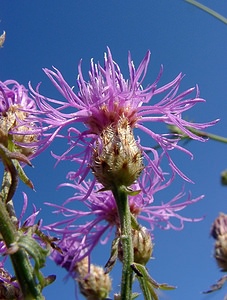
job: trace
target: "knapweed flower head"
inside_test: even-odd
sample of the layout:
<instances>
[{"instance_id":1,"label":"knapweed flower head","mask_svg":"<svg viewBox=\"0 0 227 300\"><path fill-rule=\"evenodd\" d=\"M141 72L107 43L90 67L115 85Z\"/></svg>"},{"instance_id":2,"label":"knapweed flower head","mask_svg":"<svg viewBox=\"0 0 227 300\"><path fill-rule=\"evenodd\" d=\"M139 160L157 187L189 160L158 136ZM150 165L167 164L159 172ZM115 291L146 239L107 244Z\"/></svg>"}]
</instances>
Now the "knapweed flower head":
<instances>
[{"instance_id":1,"label":"knapweed flower head","mask_svg":"<svg viewBox=\"0 0 227 300\"><path fill-rule=\"evenodd\" d=\"M110 146L123 155L119 159L117 175L122 171L128 175L126 182L123 181L123 185L129 185L136 180L143 168L141 161L141 152L146 161L146 165L150 166L162 177L162 172L154 167L153 158L157 154L153 148L155 144L159 146L168 158L171 168L187 180L187 178L177 167L169 155L169 151L177 148L189 154L191 153L177 144L181 138L177 135L157 133L150 128L149 123L162 123L169 125L177 126L183 134L195 140L204 141L204 139L192 133L188 128L202 129L212 125L217 121L200 124L187 121L182 118L182 114L196 104L205 100L199 97L198 86L194 97L192 93L196 88L191 88L178 94L178 92L183 75L179 74L174 80L159 88L158 83L162 74L162 68L155 82L144 88L142 84L146 74L150 58L149 50L136 70L129 53L128 57L129 79L124 78L119 66L112 58L109 48L104 57L104 67L91 61L88 82L84 78L80 61L78 69L78 92L74 91L65 80L59 70L44 69L44 71L58 90L66 100L66 102L45 97L40 94L38 89L35 91L31 88L41 111L46 114L45 122L52 128L56 128L53 135L57 135L61 129L69 127L67 137L69 144L68 150L59 157L58 161L68 159L80 164L75 176L80 176L83 180L91 168L99 181L107 188L111 183L101 179L106 178L106 171L111 172L115 166L114 162L116 157L109 157L109 144L105 144L106 139L110 140L111 136L116 143ZM149 139L147 143L141 138L135 139L134 134L135 127L146 133ZM130 131L129 140L124 141L119 133L119 124L125 124L123 135ZM124 157L128 154L128 144L133 143L134 151L129 156L129 161L125 161ZM155 103L155 95L164 95L159 102ZM138 165L132 170L128 171L134 160ZM116 175L116 168L110 177ZM111 159L106 161L106 157ZM83 129L80 124L84 125ZM127 147L123 147L125 143Z\"/></svg>"},{"instance_id":2,"label":"knapweed flower head","mask_svg":"<svg viewBox=\"0 0 227 300\"><path fill-rule=\"evenodd\" d=\"M63 184L62 186L72 187L75 191L74 195L65 201L64 205L57 205L49 202L48 205L54 208L53 213L61 215L61 220L43 227L52 234L55 233L59 239L58 246L62 249L63 253L53 252L52 256L56 263L72 272L76 263L85 257L90 255L95 246L99 243L106 244L112 236L118 236L120 225L116 203L113 195L111 191L100 191L102 185L97 182L88 195L87 191L93 186L91 181L84 181L80 183L80 177L72 183ZM164 201L159 204L154 200L157 192L162 190L169 186L173 180L172 178L165 182L161 182L159 175L155 174L152 181L150 175L144 172L139 181L131 186L133 190L142 190L134 195L129 196L129 205L132 216L142 225L148 225L150 233L153 237L153 231L155 228L181 230L184 226L184 222L198 221L202 218L196 219L188 218L180 215L180 211L203 198L202 196L195 199L190 199L190 195L185 201L180 201L185 195L183 191L170 200Z\"/></svg>"},{"instance_id":3,"label":"knapweed flower head","mask_svg":"<svg viewBox=\"0 0 227 300\"><path fill-rule=\"evenodd\" d=\"M29 96L28 91L24 86L13 80L7 80L0 83L0 143L11 151L15 152L19 152L27 157L32 158L36 154L37 154L40 141L39 140L43 129L35 124L40 124L40 120L38 117L38 113L36 105L34 100Z\"/></svg>"}]
</instances>

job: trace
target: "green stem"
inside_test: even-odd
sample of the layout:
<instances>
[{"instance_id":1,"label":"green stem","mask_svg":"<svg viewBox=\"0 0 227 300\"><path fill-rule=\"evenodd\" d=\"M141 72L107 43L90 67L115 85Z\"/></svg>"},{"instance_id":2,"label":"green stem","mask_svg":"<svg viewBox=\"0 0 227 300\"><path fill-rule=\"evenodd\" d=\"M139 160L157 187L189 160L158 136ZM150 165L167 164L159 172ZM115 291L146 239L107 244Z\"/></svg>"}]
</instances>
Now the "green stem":
<instances>
[{"instance_id":1,"label":"green stem","mask_svg":"<svg viewBox=\"0 0 227 300\"><path fill-rule=\"evenodd\" d=\"M132 300L132 290L133 272L131 268L131 264L133 263L134 255L132 242L131 231L131 215L128 200L127 193L124 187L117 187L112 190L114 196L117 204L120 221L121 229L121 240L123 251L123 266L122 270L121 293L121 300Z\"/></svg>"},{"instance_id":2,"label":"green stem","mask_svg":"<svg viewBox=\"0 0 227 300\"><path fill-rule=\"evenodd\" d=\"M15 272L16 276L21 288L25 300L33 300L35 299L40 300L44 299L40 292L40 290L37 284L33 274L33 269L30 263L29 258L26 252L22 249L18 249L15 253L11 254L10 256ZM14 243L15 245L19 236L17 229L9 214L6 207L9 204L5 204L5 197L7 197L7 187L3 186L3 187L0 199L0 232L8 250ZM8 175L3 174L8 178ZM8 188L11 188L9 183ZM5 177L3 181L4 183Z\"/></svg>"},{"instance_id":3,"label":"green stem","mask_svg":"<svg viewBox=\"0 0 227 300\"><path fill-rule=\"evenodd\" d=\"M197 7L213 16L226 24L227 24L227 18L226 18L220 14L206 6L194 0L187 0L185 1Z\"/></svg>"},{"instance_id":4,"label":"green stem","mask_svg":"<svg viewBox=\"0 0 227 300\"><path fill-rule=\"evenodd\" d=\"M224 143L227 143L227 138L213 134L197 130L192 128L188 128L191 132L197 135L197 136L206 137L213 140Z\"/></svg>"},{"instance_id":5,"label":"green stem","mask_svg":"<svg viewBox=\"0 0 227 300\"><path fill-rule=\"evenodd\" d=\"M214 134L211 133L198 130L191 127L187 127L187 129L196 135L200 137L212 139L212 140L224 143L227 143L227 138ZM168 127L171 133L176 134L177 134L181 135L181 139L184 140L190 139L191 138L180 130L177 126L173 125L169 125ZM153 148L158 148L161 146L159 145L158 145Z\"/></svg>"},{"instance_id":6,"label":"green stem","mask_svg":"<svg viewBox=\"0 0 227 300\"><path fill-rule=\"evenodd\" d=\"M2 197L2 199L8 199L9 192L11 184L10 185L11 179L11 177L10 172L5 171L3 176L2 187L1 193ZM6 200L5 202L6 208L9 214L11 220L16 227L18 223L18 222L15 211L13 201L11 198L8 202Z\"/></svg>"}]
</instances>

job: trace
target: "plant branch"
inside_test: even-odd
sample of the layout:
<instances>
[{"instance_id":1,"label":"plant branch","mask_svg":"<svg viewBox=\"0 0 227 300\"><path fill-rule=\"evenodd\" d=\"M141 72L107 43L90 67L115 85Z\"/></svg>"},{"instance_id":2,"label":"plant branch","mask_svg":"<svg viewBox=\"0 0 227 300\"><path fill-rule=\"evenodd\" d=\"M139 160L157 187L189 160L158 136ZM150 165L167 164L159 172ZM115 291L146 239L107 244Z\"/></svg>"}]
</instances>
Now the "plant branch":
<instances>
[{"instance_id":1,"label":"plant branch","mask_svg":"<svg viewBox=\"0 0 227 300\"><path fill-rule=\"evenodd\" d=\"M123 186L121 187L117 187L112 191L115 198L118 209L119 216L121 228L121 234L120 238L122 246L123 252L123 266L122 270L121 293L121 300L132 300L132 288L133 272L131 268L131 264L133 263L134 255L132 242L131 231L131 215L128 200L127 192Z\"/></svg>"},{"instance_id":2,"label":"plant branch","mask_svg":"<svg viewBox=\"0 0 227 300\"><path fill-rule=\"evenodd\" d=\"M214 17L218 19L224 23L227 24L227 18L218 13L212 9L194 0L184 0L187 2L197 7L206 12Z\"/></svg>"}]
</instances>

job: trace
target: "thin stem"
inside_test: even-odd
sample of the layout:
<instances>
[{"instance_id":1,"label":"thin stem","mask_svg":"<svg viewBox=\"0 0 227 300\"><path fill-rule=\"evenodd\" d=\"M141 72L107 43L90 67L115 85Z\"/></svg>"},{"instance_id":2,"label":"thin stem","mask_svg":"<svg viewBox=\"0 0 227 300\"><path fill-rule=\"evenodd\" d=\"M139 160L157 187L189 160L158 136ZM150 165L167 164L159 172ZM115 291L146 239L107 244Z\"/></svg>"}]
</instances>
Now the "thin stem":
<instances>
[{"instance_id":1,"label":"thin stem","mask_svg":"<svg viewBox=\"0 0 227 300\"><path fill-rule=\"evenodd\" d=\"M220 14L206 6L194 0L187 0L185 1L197 7L213 16L221 21L226 24L227 24L227 18L226 18Z\"/></svg>"},{"instance_id":2,"label":"thin stem","mask_svg":"<svg viewBox=\"0 0 227 300\"><path fill-rule=\"evenodd\" d=\"M10 172L5 171L3 176L2 187L1 193L2 197L2 199L7 199L9 194L11 178ZM6 204L5 202L6 208L7 210L11 219L11 220L16 227L18 223L18 221L15 211L13 201L11 198Z\"/></svg>"},{"instance_id":3,"label":"thin stem","mask_svg":"<svg viewBox=\"0 0 227 300\"><path fill-rule=\"evenodd\" d=\"M131 268L131 264L133 263L134 256L133 249L131 233L131 215L128 200L127 193L124 187L117 187L112 190L114 196L117 204L120 221L121 227L121 240L123 251L123 266L122 270L121 293L121 300L132 300L132 290L133 272Z\"/></svg>"},{"instance_id":4,"label":"thin stem","mask_svg":"<svg viewBox=\"0 0 227 300\"><path fill-rule=\"evenodd\" d=\"M196 135L200 137L208 138L218 142L227 143L227 138L214 134L207 132L202 131L189 127L187 127L187 129ZM176 126L172 125L168 126L168 127L171 133L181 135L181 140L190 140L191 138L183 132ZM154 148L158 149L161 146L157 145Z\"/></svg>"},{"instance_id":5,"label":"thin stem","mask_svg":"<svg viewBox=\"0 0 227 300\"><path fill-rule=\"evenodd\" d=\"M191 132L197 135L197 136L206 137L213 140L224 143L227 143L227 138L213 134L197 130L192 128L188 128Z\"/></svg>"},{"instance_id":6,"label":"thin stem","mask_svg":"<svg viewBox=\"0 0 227 300\"><path fill-rule=\"evenodd\" d=\"M188 128L191 132L198 136L211 139L212 140L223 143L227 143L227 138L225 137L220 136L213 134L205 132L190 128ZM186 142L191 140L191 138L189 136L185 135L184 134L181 138L182 141L186 141ZM153 149L157 150L161 148L162 147L158 144L154 146L153 145ZM150 150L149 150L145 152L148 153L150 153ZM177 133L183 133L179 131L178 131Z\"/></svg>"}]
</instances>

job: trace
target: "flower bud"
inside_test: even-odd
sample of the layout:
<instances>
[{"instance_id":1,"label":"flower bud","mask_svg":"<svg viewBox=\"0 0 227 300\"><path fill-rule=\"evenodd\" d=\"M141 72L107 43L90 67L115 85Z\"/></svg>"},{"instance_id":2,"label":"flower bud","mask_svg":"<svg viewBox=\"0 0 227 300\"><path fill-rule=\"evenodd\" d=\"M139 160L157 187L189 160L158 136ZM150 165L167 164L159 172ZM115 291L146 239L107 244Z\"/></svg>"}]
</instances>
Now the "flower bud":
<instances>
[{"instance_id":1,"label":"flower bud","mask_svg":"<svg viewBox=\"0 0 227 300\"><path fill-rule=\"evenodd\" d=\"M223 235L225 236L219 236L219 237L215 244L215 251L214 256L218 265L222 270L223 271L227 271L227 234Z\"/></svg>"},{"instance_id":2,"label":"flower bud","mask_svg":"<svg viewBox=\"0 0 227 300\"><path fill-rule=\"evenodd\" d=\"M98 181L103 185L105 190L110 190L115 186L125 186L127 187L134 183L139 176L143 169L142 157L142 153L138 146L133 134L132 128L130 126L127 119L122 117L116 124L112 124L105 128L97 142L96 147L93 152L93 161L91 168Z\"/></svg>"},{"instance_id":3,"label":"flower bud","mask_svg":"<svg viewBox=\"0 0 227 300\"><path fill-rule=\"evenodd\" d=\"M227 185L227 170L224 170L221 174L221 184L223 185Z\"/></svg>"},{"instance_id":4,"label":"flower bud","mask_svg":"<svg viewBox=\"0 0 227 300\"><path fill-rule=\"evenodd\" d=\"M221 236L227 234L227 215L223 213L220 213L218 217L215 220L212 226L211 231L211 235L214 239L218 239L220 235Z\"/></svg>"},{"instance_id":5,"label":"flower bud","mask_svg":"<svg viewBox=\"0 0 227 300\"><path fill-rule=\"evenodd\" d=\"M132 230L132 241L134 252L134 262L139 264L146 265L146 264L150 259L152 254L153 248L151 237L149 233L145 227L141 227L139 230L133 229ZM123 251L121 243L119 243L118 256L121 261L123 261Z\"/></svg>"},{"instance_id":6,"label":"flower bud","mask_svg":"<svg viewBox=\"0 0 227 300\"><path fill-rule=\"evenodd\" d=\"M77 279L80 289L81 293L85 296L87 300L98 300L96 299L102 300L106 299L112 287L111 286L111 280L108 274L105 274L104 269L98 266L91 264L89 267L88 263L88 259L86 258L76 264L75 270L77 274L76 281Z\"/></svg>"},{"instance_id":7,"label":"flower bud","mask_svg":"<svg viewBox=\"0 0 227 300\"><path fill-rule=\"evenodd\" d=\"M0 48L2 48L5 41L6 33L4 30L2 35L0 35Z\"/></svg>"},{"instance_id":8,"label":"flower bud","mask_svg":"<svg viewBox=\"0 0 227 300\"><path fill-rule=\"evenodd\" d=\"M214 222L211 229L211 235L212 235L215 240L216 238L214 255L218 265L223 271L227 271L227 215L221 212Z\"/></svg>"}]
</instances>

